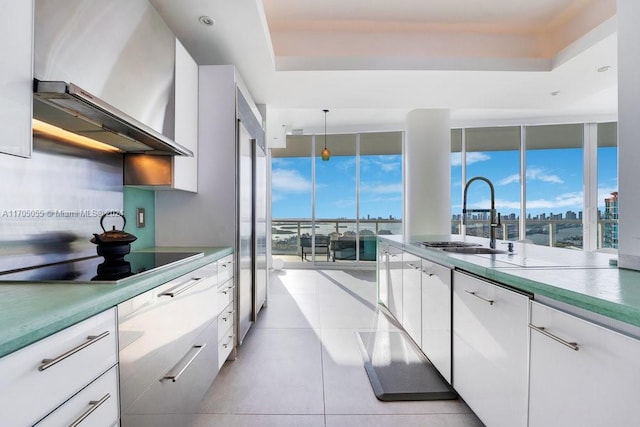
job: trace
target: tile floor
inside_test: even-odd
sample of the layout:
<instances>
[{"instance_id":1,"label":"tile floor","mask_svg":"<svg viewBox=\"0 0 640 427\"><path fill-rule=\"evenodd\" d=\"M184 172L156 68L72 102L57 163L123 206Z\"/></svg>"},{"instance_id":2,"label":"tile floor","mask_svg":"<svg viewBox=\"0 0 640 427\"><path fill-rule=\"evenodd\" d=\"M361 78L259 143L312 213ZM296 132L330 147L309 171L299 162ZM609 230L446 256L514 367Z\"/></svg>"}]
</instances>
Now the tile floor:
<instances>
[{"instance_id":1,"label":"tile floor","mask_svg":"<svg viewBox=\"0 0 640 427\"><path fill-rule=\"evenodd\" d=\"M236 359L225 364L195 414L166 416L140 425L205 427L214 426L262 427L269 426L313 427L406 426L451 427L483 426L462 400L422 402L382 402L376 399L363 366L362 356L354 332L395 327L376 311L375 270L294 270L288 269L272 276L267 307L262 310L258 320L247 335Z\"/></svg>"}]
</instances>

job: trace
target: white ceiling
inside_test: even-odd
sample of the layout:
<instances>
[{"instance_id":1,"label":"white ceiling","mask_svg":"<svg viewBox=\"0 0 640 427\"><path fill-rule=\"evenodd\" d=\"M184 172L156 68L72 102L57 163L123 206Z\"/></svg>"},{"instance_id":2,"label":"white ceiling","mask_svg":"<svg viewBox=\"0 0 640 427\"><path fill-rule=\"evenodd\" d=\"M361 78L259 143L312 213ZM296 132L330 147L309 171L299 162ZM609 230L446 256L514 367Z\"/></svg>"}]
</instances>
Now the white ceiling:
<instances>
[{"instance_id":1,"label":"white ceiling","mask_svg":"<svg viewBox=\"0 0 640 427\"><path fill-rule=\"evenodd\" d=\"M268 142L278 145L282 129L303 129L305 133L323 132L324 115L322 109L329 108L327 132L403 129L406 113L417 108L450 109L454 126L578 121L615 119L617 112L617 52L615 0L231 0L149 0L199 64L235 64L256 103L267 104ZM203 14L215 19L215 26L206 27L197 20ZM601 66L611 66L607 72L596 71Z\"/></svg>"}]
</instances>

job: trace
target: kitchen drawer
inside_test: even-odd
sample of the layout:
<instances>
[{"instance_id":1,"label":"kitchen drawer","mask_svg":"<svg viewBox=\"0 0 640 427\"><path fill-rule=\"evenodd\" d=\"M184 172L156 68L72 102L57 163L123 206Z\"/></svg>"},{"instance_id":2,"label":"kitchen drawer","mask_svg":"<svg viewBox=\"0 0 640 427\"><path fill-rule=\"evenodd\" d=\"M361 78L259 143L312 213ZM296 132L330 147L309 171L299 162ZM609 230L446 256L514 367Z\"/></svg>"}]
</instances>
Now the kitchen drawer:
<instances>
[{"instance_id":1,"label":"kitchen drawer","mask_svg":"<svg viewBox=\"0 0 640 427\"><path fill-rule=\"evenodd\" d=\"M234 323L234 310L233 303L231 303L226 307L225 307L218 317L218 334L220 338L223 335L228 334L228 331L233 327Z\"/></svg>"},{"instance_id":2,"label":"kitchen drawer","mask_svg":"<svg viewBox=\"0 0 640 427\"><path fill-rule=\"evenodd\" d=\"M234 343L234 329L232 326L226 333L217 335L219 339L218 344L218 369L220 369L227 359L231 353L233 349Z\"/></svg>"},{"instance_id":3,"label":"kitchen drawer","mask_svg":"<svg viewBox=\"0 0 640 427\"><path fill-rule=\"evenodd\" d=\"M234 266L233 255L229 255L217 261L218 269L218 282L222 283L234 276Z\"/></svg>"},{"instance_id":4,"label":"kitchen drawer","mask_svg":"<svg viewBox=\"0 0 640 427\"><path fill-rule=\"evenodd\" d=\"M218 287L217 302L217 314L222 314L224 309L230 304L234 301L234 291L235 285L233 277L225 282L220 282Z\"/></svg>"},{"instance_id":5,"label":"kitchen drawer","mask_svg":"<svg viewBox=\"0 0 640 427\"><path fill-rule=\"evenodd\" d=\"M116 309L110 309L94 316L0 359L0 425L13 426L30 425L46 415L99 376L117 363L116 320Z\"/></svg>"},{"instance_id":6,"label":"kitchen drawer","mask_svg":"<svg viewBox=\"0 0 640 427\"><path fill-rule=\"evenodd\" d=\"M216 313L218 289L216 276L208 277L203 274L204 269L199 269L126 301L118 306L119 337L120 349L119 353L121 394L121 406L123 413L127 413L128 407L178 361L195 342L196 338L213 322L217 327Z\"/></svg>"},{"instance_id":7,"label":"kitchen drawer","mask_svg":"<svg viewBox=\"0 0 640 427\"><path fill-rule=\"evenodd\" d=\"M54 427L75 425L74 422L83 427L91 427L110 426L116 424L119 419L119 406L117 366L114 366L46 417L37 423L37 427Z\"/></svg>"},{"instance_id":8,"label":"kitchen drawer","mask_svg":"<svg viewBox=\"0 0 640 427\"><path fill-rule=\"evenodd\" d=\"M163 414L192 412L196 408L213 381L218 372L217 329L217 321L213 320L190 344L184 346L179 354L165 366L161 372L125 411L122 418L122 427L128 427L126 415L137 414Z\"/></svg>"}]
</instances>

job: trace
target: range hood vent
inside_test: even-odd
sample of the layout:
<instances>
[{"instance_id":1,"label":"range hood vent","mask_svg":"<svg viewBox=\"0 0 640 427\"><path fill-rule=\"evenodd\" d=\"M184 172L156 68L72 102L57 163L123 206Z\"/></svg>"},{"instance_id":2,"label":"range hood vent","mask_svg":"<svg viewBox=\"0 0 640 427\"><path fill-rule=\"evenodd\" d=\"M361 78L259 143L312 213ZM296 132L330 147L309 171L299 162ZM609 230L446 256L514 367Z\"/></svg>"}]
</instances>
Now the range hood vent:
<instances>
[{"instance_id":1,"label":"range hood vent","mask_svg":"<svg viewBox=\"0 0 640 427\"><path fill-rule=\"evenodd\" d=\"M101 100L73 84L60 81L41 81L34 78L34 98L33 113L35 118L66 130L110 145L129 153L144 153L148 154L193 156L192 152L169 138Z\"/></svg>"}]
</instances>

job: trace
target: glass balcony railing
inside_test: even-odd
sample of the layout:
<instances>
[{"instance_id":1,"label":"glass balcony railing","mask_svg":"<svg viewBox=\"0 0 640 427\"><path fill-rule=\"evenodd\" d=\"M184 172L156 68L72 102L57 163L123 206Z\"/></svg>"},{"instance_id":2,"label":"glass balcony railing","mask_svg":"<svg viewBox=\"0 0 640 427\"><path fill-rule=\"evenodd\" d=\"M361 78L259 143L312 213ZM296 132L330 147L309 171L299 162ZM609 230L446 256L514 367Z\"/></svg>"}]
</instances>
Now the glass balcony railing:
<instances>
[{"instance_id":1,"label":"glass balcony railing","mask_svg":"<svg viewBox=\"0 0 640 427\"><path fill-rule=\"evenodd\" d=\"M314 227L316 237L328 237L328 247L316 248L316 261L330 260L363 261L376 261L376 235L402 234L402 221L377 219L368 220L342 219L332 219L316 220L314 225L310 219L272 219L272 255L277 256L296 256L298 260L310 260L310 257L306 258L303 252L303 246L308 246ZM356 235L359 239L356 245ZM307 253L312 253L310 248Z\"/></svg>"},{"instance_id":2,"label":"glass balcony railing","mask_svg":"<svg viewBox=\"0 0 640 427\"><path fill-rule=\"evenodd\" d=\"M555 247L561 247L577 249L583 249L583 225L582 220L552 220L528 219L526 223L526 239L534 244ZM598 224L598 249L617 249L618 237L617 219L599 219ZM501 226L497 230L496 235L497 239L514 240L519 240L519 220L501 220ZM489 238L489 220L467 220L466 229L467 235ZM451 234L461 234L460 220L453 220L451 230Z\"/></svg>"}]
</instances>

